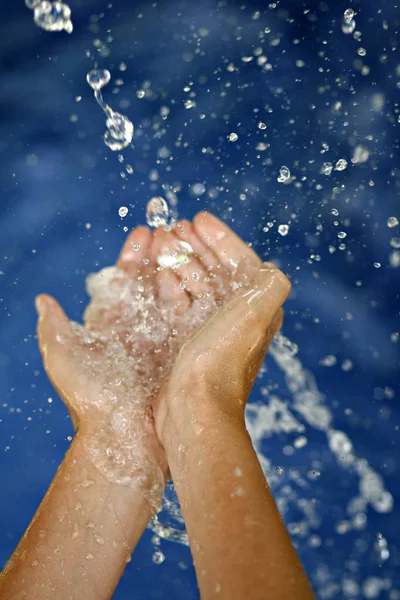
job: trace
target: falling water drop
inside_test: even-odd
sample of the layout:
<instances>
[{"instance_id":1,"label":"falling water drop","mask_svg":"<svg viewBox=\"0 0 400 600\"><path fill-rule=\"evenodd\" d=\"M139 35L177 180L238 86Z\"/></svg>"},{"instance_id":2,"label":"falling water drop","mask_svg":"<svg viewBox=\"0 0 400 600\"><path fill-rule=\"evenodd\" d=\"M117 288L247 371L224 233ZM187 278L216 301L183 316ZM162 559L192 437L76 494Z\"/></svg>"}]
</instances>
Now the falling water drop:
<instances>
[{"instance_id":1,"label":"falling water drop","mask_svg":"<svg viewBox=\"0 0 400 600\"><path fill-rule=\"evenodd\" d=\"M279 177L278 175L277 181L282 183L290 179L291 175L290 170L287 166L281 166L279 172Z\"/></svg>"},{"instance_id":2,"label":"falling water drop","mask_svg":"<svg viewBox=\"0 0 400 600\"><path fill-rule=\"evenodd\" d=\"M146 218L147 224L151 227L157 228L166 226L168 221L169 213L169 208L167 202L160 196L156 196L158 197L154 197L148 202L146 210Z\"/></svg>"},{"instance_id":3,"label":"falling water drop","mask_svg":"<svg viewBox=\"0 0 400 600\"><path fill-rule=\"evenodd\" d=\"M93 90L99 90L106 86L110 82L111 76L109 71L105 69L94 69L88 73L86 78L88 83Z\"/></svg>"},{"instance_id":4,"label":"falling water drop","mask_svg":"<svg viewBox=\"0 0 400 600\"><path fill-rule=\"evenodd\" d=\"M71 34L73 30L73 26L71 20L71 11L68 5L58 1L52 2L45 0L37 2L34 0L27 0L25 5L34 10L34 22L40 27L48 31L60 31L64 30Z\"/></svg>"}]
</instances>

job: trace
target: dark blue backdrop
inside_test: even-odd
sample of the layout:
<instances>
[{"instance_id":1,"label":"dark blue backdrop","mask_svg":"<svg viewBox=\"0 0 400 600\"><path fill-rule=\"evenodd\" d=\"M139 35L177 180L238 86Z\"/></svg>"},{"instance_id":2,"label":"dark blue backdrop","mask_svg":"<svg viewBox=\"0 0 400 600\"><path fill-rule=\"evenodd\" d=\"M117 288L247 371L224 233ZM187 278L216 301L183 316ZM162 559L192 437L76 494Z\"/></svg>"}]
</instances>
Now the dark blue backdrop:
<instances>
[{"instance_id":1,"label":"dark blue backdrop","mask_svg":"<svg viewBox=\"0 0 400 600\"><path fill-rule=\"evenodd\" d=\"M314 373L338 426L349 434L356 449L383 477L396 502L399 498L399 286L400 254L394 249L400 228L388 228L386 219L399 214L400 14L393 0L373 2L299 2L288 0L269 7L263 2L204 1L132 2L117 0L113 5L101 0L71 0L74 34L44 32L36 27L24 2L1 2L0 43L1 79L0 96L0 475L2 483L0 506L0 564L5 563L35 511L64 454L73 428L44 374L35 339L34 295L43 290L54 295L72 318L79 320L87 300L83 285L86 274L114 262L128 228L144 221L146 203L152 195L165 195L162 185L176 186L179 216L190 218L200 209L210 209L234 227L262 255L278 260L295 285L287 309L284 333L299 345L301 362ZM319 531L323 543L317 550L299 538L300 552L315 583L315 566L327 564L337 584L317 583L320 598L369 597L400 599L399 523L395 511L382 515L369 510L367 526L350 543L342 536ZM156 567L152 562L151 534L146 531L114 598L198 598L188 549L163 541L166 562ZM102 141L105 120L85 80L95 58L100 67L109 68L114 78L103 94L112 107L128 115L135 125L134 148L122 152L135 171L124 180L120 174L124 167ZM350 493L346 474L338 467L323 471L313 486L333 520ZM292 465L283 454L284 434L270 438L268 452L275 464ZM341 32L342 12L353 6L360 40ZM373 549L378 531L386 537L391 557L379 562ZM346 158L349 167L326 176L320 173L322 162ZM351 164L354 147L361 144L369 149L369 159L362 164ZM296 179L286 186L276 181L280 165L288 165ZM367 577L378 577L385 589L370 596L373 584ZM287 237L278 235L278 224L291 222ZM329 368L319 361L334 354L337 363ZM354 591L345 580L353 576L362 586ZM117 211L122 204L131 210L122 221ZM327 444L315 434L314 449ZM236 143L226 139L232 131L239 135ZM351 370L341 368L346 358L352 362ZM206 186L199 197L195 183ZM280 372L271 362L271 377ZM196 105L185 109L188 98Z\"/></svg>"}]
</instances>

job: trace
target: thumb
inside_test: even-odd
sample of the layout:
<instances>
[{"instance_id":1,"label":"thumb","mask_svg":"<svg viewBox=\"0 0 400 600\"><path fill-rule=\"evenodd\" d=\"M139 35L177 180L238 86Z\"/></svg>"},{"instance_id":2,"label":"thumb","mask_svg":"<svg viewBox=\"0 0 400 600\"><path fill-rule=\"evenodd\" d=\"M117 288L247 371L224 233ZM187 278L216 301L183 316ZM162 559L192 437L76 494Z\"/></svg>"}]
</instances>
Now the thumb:
<instances>
[{"instance_id":1,"label":"thumb","mask_svg":"<svg viewBox=\"0 0 400 600\"><path fill-rule=\"evenodd\" d=\"M245 342L245 346L250 347L258 344L257 339L263 345L267 336L271 333L272 329L276 330L280 328L282 315L279 311L290 293L291 285L287 277L272 263L264 263L258 272L257 278L251 288L245 290L234 298L210 320L210 325L213 320L214 333L219 333L222 340L241 343Z\"/></svg>"},{"instance_id":2,"label":"thumb","mask_svg":"<svg viewBox=\"0 0 400 600\"><path fill-rule=\"evenodd\" d=\"M49 355L59 356L61 348L72 338L73 334L71 324L63 310L54 298L45 294L41 294L35 298L35 304L39 319L37 327L39 346L46 369L49 365Z\"/></svg>"}]
</instances>

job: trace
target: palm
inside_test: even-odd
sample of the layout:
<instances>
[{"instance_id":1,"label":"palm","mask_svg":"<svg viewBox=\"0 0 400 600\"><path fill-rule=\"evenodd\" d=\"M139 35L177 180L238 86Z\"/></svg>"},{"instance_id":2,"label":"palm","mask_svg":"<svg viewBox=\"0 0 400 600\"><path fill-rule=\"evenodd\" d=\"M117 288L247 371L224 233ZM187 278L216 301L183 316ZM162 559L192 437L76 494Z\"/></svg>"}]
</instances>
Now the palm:
<instances>
[{"instance_id":1,"label":"palm","mask_svg":"<svg viewBox=\"0 0 400 600\"><path fill-rule=\"evenodd\" d=\"M170 233L160 229L153 234L146 228L138 227L129 237L114 268L104 270L89 279L88 289L93 298L85 313L84 326L72 326L54 300L42 297L48 304L52 318L45 318L39 326L39 339L47 373L76 420L82 423L100 423L105 445L109 444L109 436L127 446L118 459L123 469L133 451L148 454L156 454L159 464L164 462L162 450L157 441L151 420L151 407L161 385L169 375L176 356L187 337L196 330L242 285L251 280L261 264L258 257L226 226L210 215L199 214L192 224L182 221ZM159 267L160 257L172 256L182 242L193 249L188 263L172 269ZM134 437L136 441L133 449L130 442Z\"/></svg>"}]
</instances>

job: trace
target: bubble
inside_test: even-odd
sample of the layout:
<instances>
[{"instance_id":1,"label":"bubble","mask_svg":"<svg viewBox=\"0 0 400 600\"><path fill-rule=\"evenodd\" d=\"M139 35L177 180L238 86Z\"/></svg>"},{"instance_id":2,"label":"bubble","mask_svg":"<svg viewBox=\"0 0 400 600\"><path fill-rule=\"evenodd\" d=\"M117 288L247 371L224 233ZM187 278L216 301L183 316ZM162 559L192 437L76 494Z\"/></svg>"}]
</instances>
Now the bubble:
<instances>
[{"instance_id":1,"label":"bubble","mask_svg":"<svg viewBox=\"0 0 400 600\"><path fill-rule=\"evenodd\" d=\"M118 213L121 218L125 218L128 213L128 208L124 206L121 206L119 209Z\"/></svg>"},{"instance_id":2,"label":"bubble","mask_svg":"<svg viewBox=\"0 0 400 600\"><path fill-rule=\"evenodd\" d=\"M288 234L289 230L289 226L285 224L280 224L278 228L278 231L280 235L285 236Z\"/></svg>"},{"instance_id":3,"label":"bubble","mask_svg":"<svg viewBox=\"0 0 400 600\"><path fill-rule=\"evenodd\" d=\"M365 48L359 47L357 50L358 55L361 56L366 56L367 52Z\"/></svg>"},{"instance_id":4,"label":"bubble","mask_svg":"<svg viewBox=\"0 0 400 600\"><path fill-rule=\"evenodd\" d=\"M333 168L333 164L330 162L324 162L321 168L321 173L327 176L331 175Z\"/></svg>"},{"instance_id":5,"label":"bubble","mask_svg":"<svg viewBox=\"0 0 400 600\"><path fill-rule=\"evenodd\" d=\"M169 213L169 208L167 203L163 197L159 196L158 197L154 197L148 202L146 210L146 221L149 226L157 228L166 226L168 221Z\"/></svg>"},{"instance_id":6,"label":"bubble","mask_svg":"<svg viewBox=\"0 0 400 600\"><path fill-rule=\"evenodd\" d=\"M258 121L257 127L262 130L264 130L268 127L267 126L264 122L260 121L259 123Z\"/></svg>"},{"instance_id":7,"label":"bubble","mask_svg":"<svg viewBox=\"0 0 400 600\"><path fill-rule=\"evenodd\" d=\"M86 77L87 82L93 90L99 90L106 86L110 82L111 76L110 72L105 69L94 69L89 72Z\"/></svg>"},{"instance_id":8,"label":"bubble","mask_svg":"<svg viewBox=\"0 0 400 600\"><path fill-rule=\"evenodd\" d=\"M238 135L236 133L232 132L229 136L229 141L234 142L236 142L238 139Z\"/></svg>"},{"instance_id":9,"label":"bubble","mask_svg":"<svg viewBox=\"0 0 400 600\"><path fill-rule=\"evenodd\" d=\"M193 254L193 249L189 243L182 241L177 241L173 248L164 248L158 256L157 261L160 267L165 268L178 268L183 265L189 263L191 259L191 255Z\"/></svg>"},{"instance_id":10,"label":"bubble","mask_svg":"<svg viewBox=\"0 0 400 600\"><path fill-rule=\"evenodd\" d=\"M279 171L279 175L277 179L278 182L284 182L290 179L291 175L290 170L287 166L282 166Z\"/></svg>"},{"instance_id":11,"label":"bubble","mask_svg":"<svg viewBox=\"0 0 400 600\"><path fill-rule=\"evenodd\" d=\"M42 1L40 0L25 0L25 2L26 6L30 9L34 9L36 5L37 5Z\"/></svg>"},{"instance_id":12,"label":"bubble","mask_svg":"<svg viewBox=\"0 0 400 600\"><path fill-rule=\"evenodd\" d=\"M346 169L348 164L346 160L344 159L340 159L336 162L335 169L337 171L342 171Z\"/></svg>"},{"instance_id":13,"label":"bubble","mask_svg":"<svg viewBox=\"0 0 400 600\"><path fill-rule=\"evenodd\" d=\"M394 216L390 216L387 221L387 225L389 228L393 228L399 225L399 220Z\"/></svg>"},{"instance_id":14,"label":"bubble","mask_svg":"<svg viewBox=\"0 0 400 600\"><path fill-rule=\"evenodd\" d=\"M353 9L349 8L350 9L346 9L344 13L344 20L346 24L348 24L352 21L354 16L355 16L355 13Z\"/></svg>"},{"instance_id":15,"label":"bubble","mask_svg":"<svg viewBox=\"0 0 400 600\"><path fill-rule=\"evenodd\" d=\"M284 468L282 466L278 466L276 469L277 474L282 475L284 472Z\"/></svg>"},{"instance_id":16,"label":"bubble","mask_svg":"<svg viewBox=\"0 0 400 600\"><path fill-rule=\"evenodd\" d=\"M38 3L34 3L30 8L32 7L34 11L34 22L40 27L48 31L59 31L64 30L71 34L73 30L73 26L70 19L71 15L71 11L68 5L58 1L52 2L45 0Z\"/></svg>"}]
</instances>

